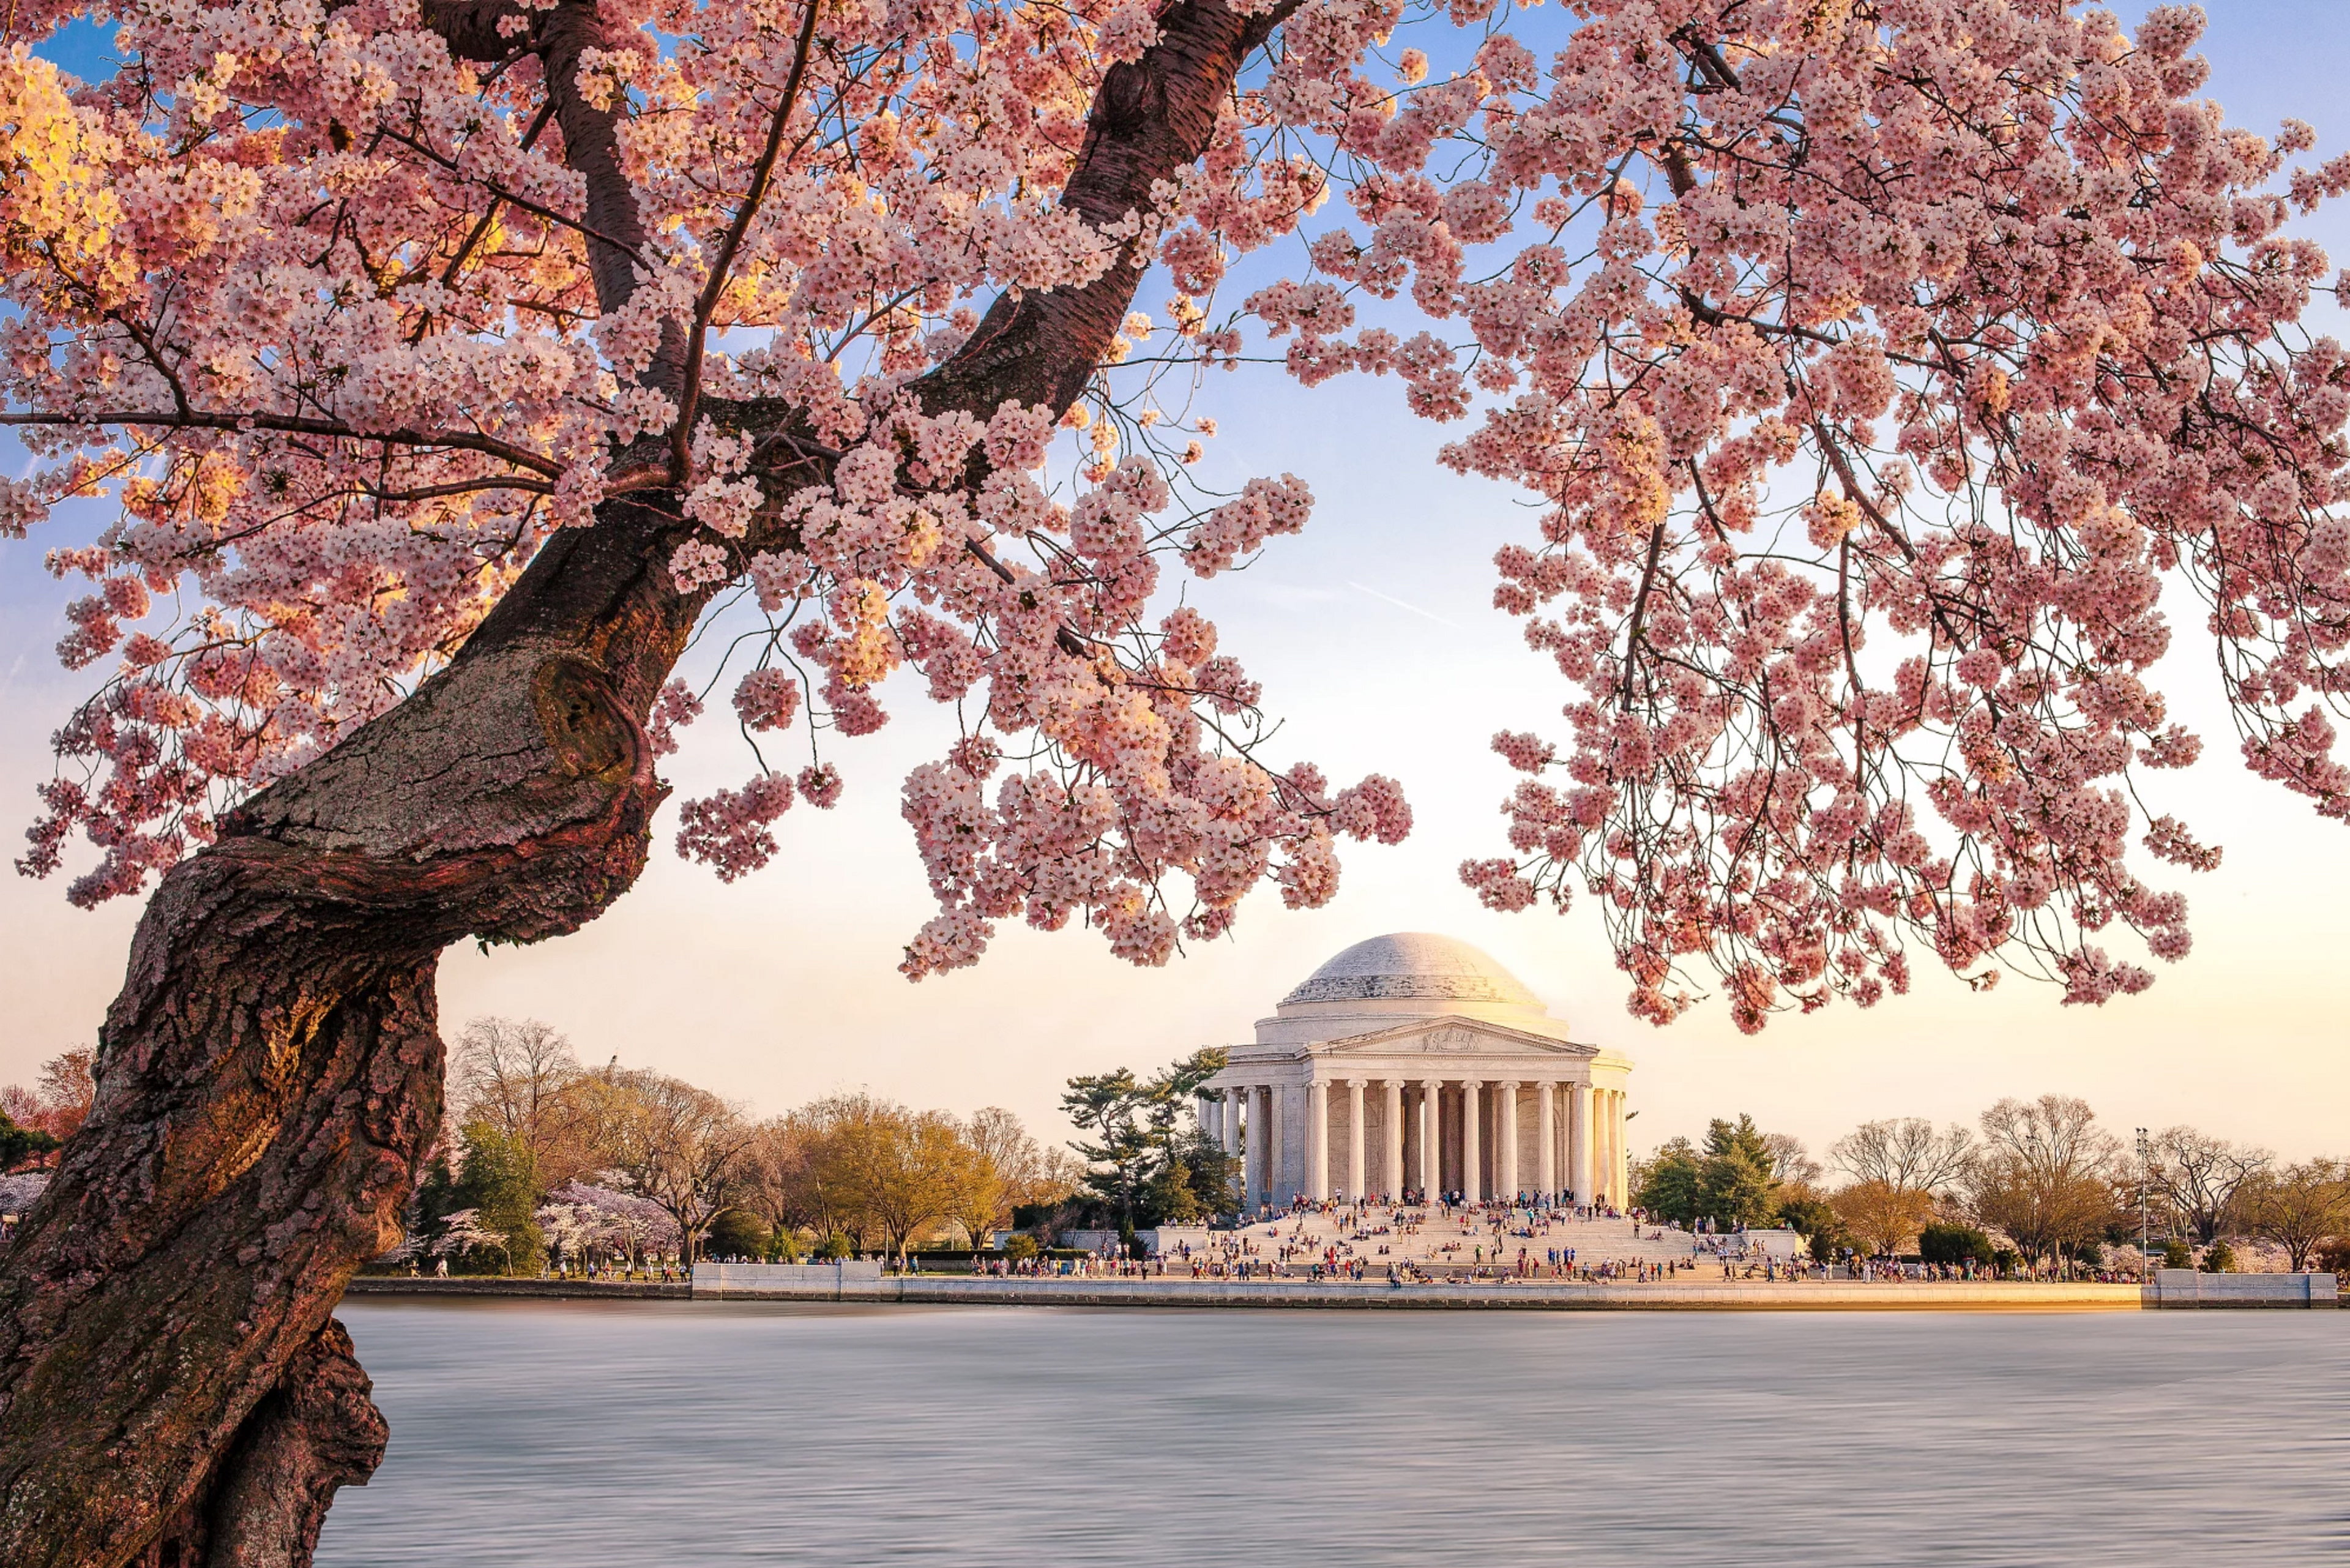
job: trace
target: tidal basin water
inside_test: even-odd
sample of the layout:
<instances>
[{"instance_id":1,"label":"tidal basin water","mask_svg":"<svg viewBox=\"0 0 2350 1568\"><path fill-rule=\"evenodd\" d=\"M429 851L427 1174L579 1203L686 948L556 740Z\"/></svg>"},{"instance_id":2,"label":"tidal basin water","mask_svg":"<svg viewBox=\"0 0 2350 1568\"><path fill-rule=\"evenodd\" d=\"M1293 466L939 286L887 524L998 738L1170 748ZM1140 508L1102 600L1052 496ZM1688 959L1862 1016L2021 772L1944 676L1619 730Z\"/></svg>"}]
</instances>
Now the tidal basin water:
<instances>
[{"instance_id":1,"label":"tidal basin water","mask_svg":"<svg viewBox=\"0 0 2350 1568\"><path fill-rule=\"evenodd\" d=\"M1551 1314L789 1307L673 1303L373 1303L342 1308L393 1433L373 1484L340 1494L319 1545L321 1568L823 1564L2283 1564L2350 1563L2350 1312L1993 1314Z\"/></svg>"}]
</instances>

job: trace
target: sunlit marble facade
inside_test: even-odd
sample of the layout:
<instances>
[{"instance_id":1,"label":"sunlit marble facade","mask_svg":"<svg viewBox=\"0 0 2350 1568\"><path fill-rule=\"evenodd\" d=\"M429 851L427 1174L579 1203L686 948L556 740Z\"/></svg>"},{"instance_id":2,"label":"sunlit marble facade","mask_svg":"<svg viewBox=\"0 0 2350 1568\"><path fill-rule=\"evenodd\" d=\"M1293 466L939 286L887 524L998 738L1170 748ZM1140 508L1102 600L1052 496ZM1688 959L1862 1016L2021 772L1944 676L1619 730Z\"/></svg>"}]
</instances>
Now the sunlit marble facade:
<instances>
[{"instance_id":1,"label":"sunlit marble facade","mask_svg":"<svg viewBox=\"0 0 2350 1568\"><path fill-rule=\"evenodd\" d=\"M1629 1177L1625 1129L1628 1058L1569 1038L1566 1025L1494 959L1468 944L1440 935L1399 932L1355 944L1327 961L1256 1024L1253 1043L1230 1047L1228 1066L1202 1087L1204 1125L1245 1160L1247 1203L1461 1192L1472 1201L1523 1194L1622 1207Z\"/></svg>"}]
</instances>

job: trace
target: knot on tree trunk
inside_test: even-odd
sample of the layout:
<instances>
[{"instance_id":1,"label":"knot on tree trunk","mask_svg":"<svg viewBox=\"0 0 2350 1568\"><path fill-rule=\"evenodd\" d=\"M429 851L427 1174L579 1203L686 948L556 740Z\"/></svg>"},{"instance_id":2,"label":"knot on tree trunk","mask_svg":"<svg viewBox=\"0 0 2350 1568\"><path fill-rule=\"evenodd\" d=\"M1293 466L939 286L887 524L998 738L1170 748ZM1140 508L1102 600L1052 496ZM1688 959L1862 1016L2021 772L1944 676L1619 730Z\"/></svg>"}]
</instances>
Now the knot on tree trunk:
<instances>
[{"instance_id":1,"label":"knot on tree trunk","mask_svg":"<svg viewBox=\"0 0 2350 1568\"><path fill-rule=\"evenodd\" d=\"M531 941L577 929L635 879L648 857L650 817L665 795L641 722L601 665L579 651L528 638L459 661L317 761L255 797L232 817L222 843L210 852L289 899L343 911L376 928L375 940L420 956L470 935L497 940Z\"/></svg>"}]
</instances>

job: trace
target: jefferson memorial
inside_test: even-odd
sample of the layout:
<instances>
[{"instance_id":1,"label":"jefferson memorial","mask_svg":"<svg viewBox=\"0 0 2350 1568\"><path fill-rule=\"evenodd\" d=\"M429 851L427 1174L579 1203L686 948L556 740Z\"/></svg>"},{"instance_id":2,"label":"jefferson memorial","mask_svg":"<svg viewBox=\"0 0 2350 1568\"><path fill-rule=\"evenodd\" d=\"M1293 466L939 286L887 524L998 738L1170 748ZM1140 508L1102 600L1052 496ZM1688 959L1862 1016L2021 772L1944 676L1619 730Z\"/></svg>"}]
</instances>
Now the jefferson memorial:
<instances>
[{"instance_id":1,"label":"jefferson memorial","mask_svg":"<svg viewBox=\"0 0 2350 1568\"><path fill-rule=\"evenodd\" d=\"M1624 1207L1629 1181L1624 1112L1630 1061L1620 1054L1568 1039L1567 1026L1495 960L1469 944L1437 934L1397 933L1354 944L1321 966L1255 1025L1255 1042L1229 1047L1227 1066L1201 1088L1203 1127L1244 1161L1246 1205L1460 1192L1471 1202L1524 1195Z\"/></svg>"}]
</instances>

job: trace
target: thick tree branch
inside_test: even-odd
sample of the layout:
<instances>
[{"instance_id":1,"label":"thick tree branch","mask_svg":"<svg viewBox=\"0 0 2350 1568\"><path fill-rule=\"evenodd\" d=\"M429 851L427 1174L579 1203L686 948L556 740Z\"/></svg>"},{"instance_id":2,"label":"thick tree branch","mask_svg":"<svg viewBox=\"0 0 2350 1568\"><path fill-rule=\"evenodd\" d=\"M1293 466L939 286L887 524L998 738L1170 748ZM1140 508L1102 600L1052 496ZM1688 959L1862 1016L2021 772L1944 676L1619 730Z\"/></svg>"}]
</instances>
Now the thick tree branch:
<instances>
[{"instance_id":1,"label":"thick tree branch","mask_svg":"<svg viewBox=\"0 0 2350 1568\"><path fill-rule=\"evenodd\" d=\"M540 57L547 99L562 134L565 162L586 184L586 211L578 226L588 237L587 255L600 312L608 317L623 308L636 293L639 259L647 254L648 236L635 191L619 157L620 107L600 108L583 98L577 81L582 57L589 47L624 47L629 34L624 23L604 21L592 0L562 0L549 12L530 12L508 0L446 0L422 6L423 22L441 36L457 57L476 62L500 62L514 51L515 40L499 30L502 20L517 17L529 26L530 47ZM682 365L683 336L676 323L669 322L642 383L674 391Z\"/></svg>"},{"instance_id":2,"label":"thick tree branch","mask_svg":"<svg viewBox=\"0 0 2350 1568\"><path fill-rule=\"evenodd\" d=\"M803 0L804 16L793 62L778 104L771 118L766 142L754 164L744 194L717 251L711 259L709 274L686 335L678 398L679 412L672 433L672 470L677 483L686 483L691 474L690 445L698 400L707 331L732 273L734 259L750 225L763 203L805 76L813 44L817 15L817 0Z\"/></svg>"},{"instance_id":3,"label":"thick tree branch","mask_svg":"<svg viewBox=\"0 0 2350 1568\"><path fill-rule=\"evenodd\" d=\"M561 467L545 457L491 437L460 431L365 431L330 421L255 412L232 413L192 410L175 412L129 410L67 414L49 412L0 412L0 424L19 426L115 425L156 429L264 430L422 448L443 448L480 452L550 479L560 476Z\"/></svg>"},{"instance_id":4,"label":"thick tree branch","mask_svg":"<svg viewBox=\"0 0 2350 1568\"><path fill-rule=\"evenodd\" d=\"M1089 117L1087 134L1059 204L1100 228L1150 211L1152 185L1192 163L1205 151L1221 106L1232 90L1244 59L1302 0L1288 0L1263 16L1241 17L1217 0L1184 0L1159 17L1160 37L1140 59L1114 66L1106 75ZM923 406L933 413L960 409L983 420L1005 400L1066 410L1098 368L1131 303L1148 240L1139 236L1127 240L1099 278L1081 287L1000 296L956 356L914 385Z\"/></svg>"},{"instance_id":5,"label":"thick tree branch","mask_svg":"<svg viewBox=\"0 0 2350 1568\"><path fill-rule=\"evenodd\" d=\"M245 1539L298 1568L330 1486L358 1479L373 1460L348 1379L323 1366L328 1407L351 1417L336 1442L319 1419L274 1425L317 1381L303 1368L350 1272L388 1245L441 1116L442 1064L432 990L439 950L464 936L529 941L575 929L617 899L641 870L661 786L643 725L711 594L676 586L670 553L695 530L670 493L604 500L594 525L556 532L448 665L413 695L234 813L217 843L170 869L150 903L101 1041L97 1106L0 1269L0 1560L26 1568L114 1568L159 1544L218 1483ZM1064 204L1098 226L1149 210L1150 188L1200 156L1244 58L1285 12L1242 19L1217 0L1188 0L1162 16L1159 43L1106 78ZM1139 236L1093 285L1000 299L965 349L920 387L926 406L989 414L1007 399L1064 411L1099 366L1141 276ZM585 0L535 14L494 1L430 6L430 21L461 57L497 60L514 52L500 18L530 18L568 163L587 182L586 223L619 244L588 243L600 309L624 308L637 286L624 247L645 250L643 223L618 156L617 115L586 103L576 80L585 48L617 43ZM255 417L251 429L482 450L548 478L556 465L484 437L352 431L332 421ZM104 422L228 430L242 417L130 410ZM764 441L791 428L791 410L743 403L727 413ZM682 334L669 335L646 379L672 388L683 365ZM19 415L15 423L99 422Z\"/></svg>"}]
</instances>

